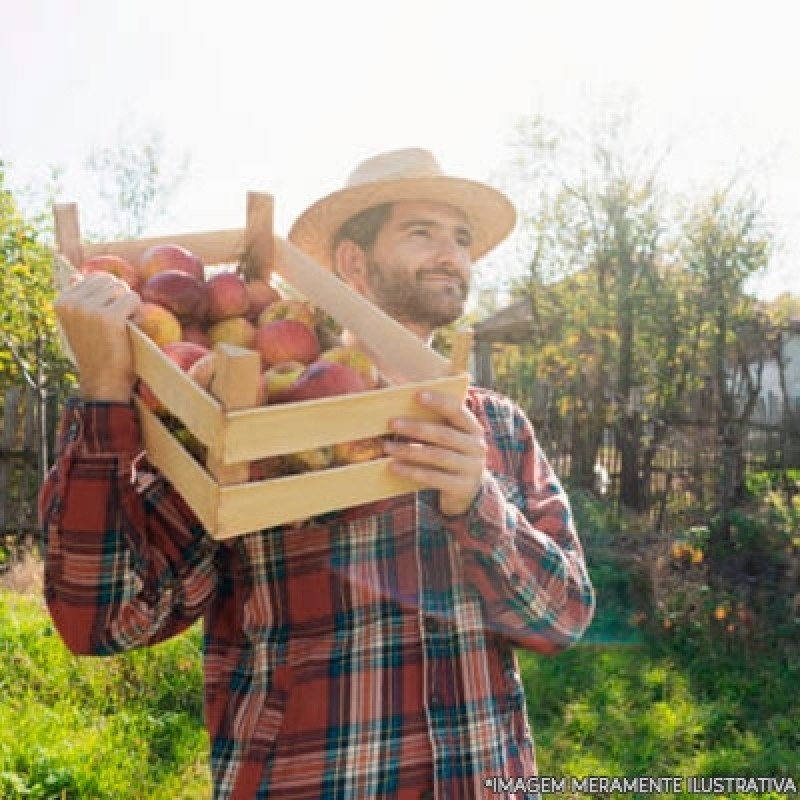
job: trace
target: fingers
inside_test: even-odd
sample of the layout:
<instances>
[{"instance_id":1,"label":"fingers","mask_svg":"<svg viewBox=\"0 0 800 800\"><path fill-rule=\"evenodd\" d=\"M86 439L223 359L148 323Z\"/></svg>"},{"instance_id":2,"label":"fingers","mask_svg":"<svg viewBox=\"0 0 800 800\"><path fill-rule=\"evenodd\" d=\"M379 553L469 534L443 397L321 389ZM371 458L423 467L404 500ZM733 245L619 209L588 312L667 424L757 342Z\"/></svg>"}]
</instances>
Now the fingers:
<instances>
[{"instance_id":1,"label":"fingers","mask_svg":"<svg viewBox=\"0 0 800 800\"><path fill-rule=\"evenodd\" d=\"M439 506L446 514L459 514L467 509L480 488L485 468L487 449L484 432L478 421L465 405L450 397L436 393L422 392L419 398L420 404L436 412L441 419L437 422L403 417L391 421L391 429L402 437L399 441L386 442L386 451L392 458L392 470L420 484L439 490Z\"/></svg>"}]
</instances>

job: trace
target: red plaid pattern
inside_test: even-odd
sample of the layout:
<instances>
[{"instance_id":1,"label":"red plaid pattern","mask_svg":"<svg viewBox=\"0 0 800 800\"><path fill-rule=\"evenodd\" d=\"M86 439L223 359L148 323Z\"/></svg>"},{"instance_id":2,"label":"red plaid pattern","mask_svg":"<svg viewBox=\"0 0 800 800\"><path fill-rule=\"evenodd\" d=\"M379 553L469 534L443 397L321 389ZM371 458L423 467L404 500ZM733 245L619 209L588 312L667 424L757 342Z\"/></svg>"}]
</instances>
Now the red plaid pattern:
<instances>
[{"instance_id":1,"label":"red plaid pattern","mask_svg":"<svg viewBox=\"0 0 800 800\"><path fill-rule=\"evenodd\" d=\"M594 595L567 500L538 445L529 421L510 401L486 390L470 389L468 403L485 428L489 450L487 475L471 510L459 518L444 518L437 510L435 493L426 491L219 543L209 538L183 501L140 455L141 441L134 411L125 405L70 403L64 415L57 462L42 490L40 504L46 539L46 595L52 617L64 641L77 654L110 654L163 640L205 619L205 703L215 798L354 798L408 798L426 795L457 800L490 796L485 781L491 776L534 776L536 765L514 646L552 654L580 639L594 612Z\"/></svg>"}]
</instances>

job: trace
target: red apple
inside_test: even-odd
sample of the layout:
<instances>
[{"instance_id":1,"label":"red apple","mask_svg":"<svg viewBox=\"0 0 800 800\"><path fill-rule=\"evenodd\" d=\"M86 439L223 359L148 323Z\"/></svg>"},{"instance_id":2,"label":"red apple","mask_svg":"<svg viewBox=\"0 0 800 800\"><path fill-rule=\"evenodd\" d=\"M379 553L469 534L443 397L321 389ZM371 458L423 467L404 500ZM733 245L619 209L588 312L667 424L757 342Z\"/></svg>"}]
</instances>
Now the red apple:
<instances>
[{"instance_id":1,"label":"red apple","mask_svg":"<svg viewBox=\"0 0 800 800\"><path fill-rule=\"evenodd\" d=\"M188 373L194 364L210 353L208 349L194 343L179 341L175 341L166 344L161 348L167 357L183 370ZM140 395L144 401L155 413L160 414L167 410L146 383L140 381L138 387Z\"/></svg>"},{"instance_id":2,"label":"red apple","mask_svg":"<svg viewBox=\"0 0 800 800\"><path fill-rule=\"evenodd\" d=\"M191 366L197 361L210 353L209 349L202 345L196 343L183 341L177 341L164 345L162 348L166 355L184 371L188 371Z\"/></svg>"},{"instance_id":3,"label":"red apple","mask_svg":"<svg viewBox=\"0 0 800 800\"><path fill-rule=\"evenodd\" d=\"M182 335L182 340L185 341L200 344L210 349L212 345L210 338L204 327L198 323L190 322L183 326Z\"/></svg>"},{"instance_id":4,"label":"red apple","mask_svg":"<svg viewBox=\"0 0 800 800\"><path fill-rule=\"evenodd\" d=\"M250 298L244 281L237 273L227 272L220 272L208 279L207 285L209 298L209 317L212 322L223 320L228 318L246 315L250 309Z\"/></svg>"},{"instance_id":5,"label":"red apple","mask_svg":"<svg viewBox=\"0 0 800 800\"><path fill-rule=\"evenodd\" d=\"M213 324L207 331L212 344L225 343L245 348L252 348L256 332L255 326L242 315L221 320Z\"/></svg>"},{"instance_id":6,"label":"red apple","mask_svg":"<svg viewBox=\"0 0 800 800\"><path fill-rule=\"evenodd\" d=\"M318 360L308 366L294 383L285 392L285 402L292 402L360 392L367 389L364 379L360 374L351 368L338 363Z\"/></svg>"},{"instance_id":7,"label":"red apple","mask_svg":"<svg viewBox=\"0 0 800 800\"><path fill-rule=\"evenodd\" d=\"M262 363L267 367L286 361L299 361L307 365L318 357L320 350L319 342L313 329L296 319L279 319L267 322L259 326L256 331L253 346L261 355Z\"/></svg>"},{"instance_id":8,"label":"red apple","mask_svg":"<svg viewBox=\"0 0 800 800\"><path fill-rule=\"evenodd\" d=\"M291 472L290 466L285 455L272 456L257 460L250 463L250 472L249 476L251 481L256 481L270 479L286 475Z\"/></svg>"},{"instance_id":9,"label":"red apple","mask_svg":"<svg viewBox=\"0 0 800 800\"><path fill-rule=\"evenodd\" d=\"M207 391L209 390L214 373L215 361L215 352L208 352L198 359L191 365L187 371L188 376L194 381L203 389Z\"/></svg>"},{"instance_id":10,"label":"red apple","mask_svg":"<svg viewBox=\"0 0 800 800\"><path fill-rule=\"evenodd\" d=\"M355 347L342 345L337 345L324 351L320 356L320 360L330 361L342 364L355 370L361 374L368 388L375 388L379 386L381 380L379 371L369 356L363 351Z\"/></svg>"},{"instance_id":11,"label":"red apple","mask_svg":"<svg viewBox=\"0 0 800 800\"><path fill-rule=\"evenodd\" d=\"M316 325L316 321L314 308L307 302L292 298L286 298L277 301L266 307L261 313L258 318L258 324L259 326L271 321L282 319L292 319L302 322L310 328L314 329Z\"/></svg>"},{"instance_id":12,"label":"red apple","mask_svg":"<svg viewBox=\"0 0 800 800\"><path fill-rule=\"evenodd\" d=\"M166 270L156 274L145 282L141 289L141 297L146 302L157 303L172 311L182 322L193 321L200 323L205 319L209 308L209 300L206 284L189 274L178 270Z\"/></svg>"},{"instance_id":13,"label":"red apple","mask_svg":"<svg viewBox=\"0 0 800 800\"><path fill-rule=\"evenodd\" d=\"M274 365L263 372L266 389L266 402L270 404L283 402L286 390L297 380L307 366L299 361L286 361Z\"/></svg>"},{"instance_id":14,"label":"red apple","mask_svg":"<svg viewBox=\"0 0 800 800\"><path fill-rule=\"evenodd\" d=\"M142 254L139 264L139 271L141 282L144 283L157 273L168 270L176 270L190 274L202 282L205 278L203 263L198 257L185 248L174 244L164 244L151 246Z\"/></svg>"},{"instance_id":15,"label":"red apple","mask_svg":"<svg viewBox=\"0 0 800 800\"><path fill-rule=\"evenodd\" d=\"M265 308L274 303L283 299L279 291L273 287L265 280L258 279L245 283L250 303L248 315L256 320Z\"/></svg>"},{"instance_id":16,"label":"red apple","mask_svg":"<svg viewBox=\"0 0 800 800\"><path fill-rule=\"evenodd\" d=\"M136 291L140 284L140 279L139 272L135 266L129 262L117 256L107 254L94 256L84 261L79 270L79 272L85 275L95 272L107 272L126 282L130 288Z\"/></svg>"},{"instance_id":17,"label":"red apple","mask_svg":"<svg viewBox=\"0 0 800 800\"><path fill-rule=\"evenodd\" d=\"M170 310L158 304L149 302L142 302L131 319L139 328L157 344L162 347L171 342L181 341L182 331L180 322Z\"/></svg>"}]
</instances>

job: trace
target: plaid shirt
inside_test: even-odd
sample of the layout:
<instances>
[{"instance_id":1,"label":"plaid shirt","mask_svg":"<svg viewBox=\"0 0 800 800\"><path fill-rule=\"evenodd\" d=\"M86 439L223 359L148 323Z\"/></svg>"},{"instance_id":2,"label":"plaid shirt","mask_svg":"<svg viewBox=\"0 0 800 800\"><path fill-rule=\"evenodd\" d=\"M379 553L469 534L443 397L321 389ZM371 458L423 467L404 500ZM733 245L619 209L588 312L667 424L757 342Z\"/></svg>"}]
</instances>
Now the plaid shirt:
<instances>
[{"instance_id":1,"label":"plaid shirt","mask_svg":"<svg viewBox=\"0 0 800 800\"><path fill-rule=\"evenodd\" d=\"M63 417L58 459L43 488L39 502L46 536L46 596L53 619L66 644L77 654L110 654L165 640L204 618L205 710L215 798L435 798L454 800L495 796L486 785L491 776L526 778L536 775L535 757L514 646L552 655L578 640L592 618L595 598L566 498L538 445L526 416L508 400L487 390L471 388L467 402L487 431L488 467L481 490L467 514L447 519L438 512L435 492L425 491L218 543L209 537L182 500L143 458L136 414L126 405L71 402Z\"/></svg>"}]
</instances>

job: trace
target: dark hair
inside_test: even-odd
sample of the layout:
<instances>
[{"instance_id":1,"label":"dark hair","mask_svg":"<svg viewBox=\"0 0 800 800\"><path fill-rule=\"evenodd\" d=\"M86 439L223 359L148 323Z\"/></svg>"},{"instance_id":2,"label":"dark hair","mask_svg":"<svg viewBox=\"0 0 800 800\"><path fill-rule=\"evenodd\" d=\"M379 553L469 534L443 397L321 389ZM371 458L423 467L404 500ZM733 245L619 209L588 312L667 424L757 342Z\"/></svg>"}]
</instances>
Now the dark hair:
<instances>
[{"instance_id":1,"label":"dark hair","mask_svg":"<svg viewBox=\"0 0 800 800\"><path fill-rule=\"evenodd\" d=\"M334 238L332 254L335 260L335 252L342 241L350 240L357 244L362 250L367 251L371 249L381 229L387 220L391 211L392 203L385 203L367 209L348 219L340 228Z\"/></svg>"}]
</instances>

